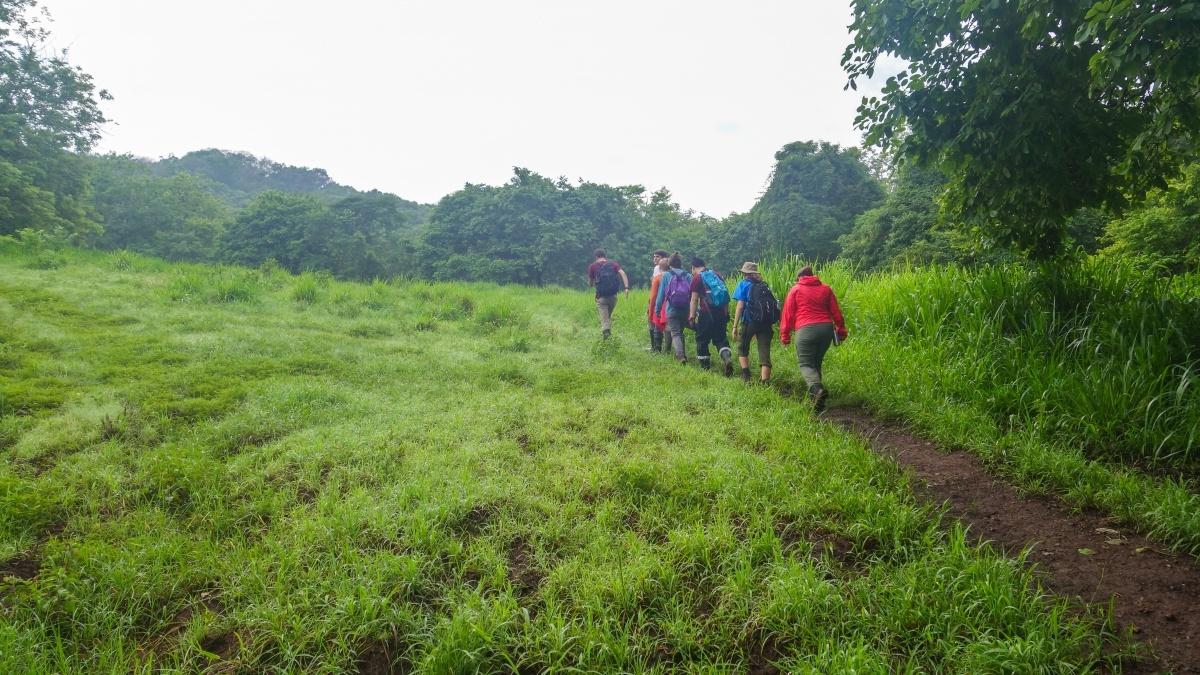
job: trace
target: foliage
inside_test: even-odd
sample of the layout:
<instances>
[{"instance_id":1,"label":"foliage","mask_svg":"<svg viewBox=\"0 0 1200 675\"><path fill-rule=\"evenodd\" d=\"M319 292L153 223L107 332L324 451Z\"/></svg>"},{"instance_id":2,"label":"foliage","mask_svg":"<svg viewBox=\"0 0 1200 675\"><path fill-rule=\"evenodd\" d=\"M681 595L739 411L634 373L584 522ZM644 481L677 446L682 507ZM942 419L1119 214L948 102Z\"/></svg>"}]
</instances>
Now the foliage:
<instances>
[{"instance_id":1,"label":"foliage","mask_svg":"<svg viewBox=\"0 0 1200 675\"><path fill-rule=\"evenodd\" d=\"M533 284L580 285L584 266L595 247L605 247L610 257L627 265L644 258L653 245L641 225L640 187L617 188L589 182L575 186L564 179L554 181L523 168L515 168L513 178L504 186L469 185L441 200L432 214L423 241L428 259L422 266L436 279L458 279Z\"/></svg>"},{"instance_id":2,"label":"foliage","mask_svg":"<svg viewBox=\"0 0 1200 675\"><path fill-rule=\"evenodd\" d=\"M315 243L315 258L309 266L318 266L342 278L367 279L393 276L409 272L404 266L404 254L411 249L407 202L394 194L373 191L351 195L335 203L330 208L332 219L319 232L319 242Z\"/></svg>"},{"instance_id":3,"label":"foliage","mask_svg":"<svg viewBox=\"0 0 1200 675\"><path fill-rule=\"evenodd\" d=\"M330 204L352 197L367 194L386 194L375 191L364 193L334 181L324 169L292 166L243 152L206 149L187 153L181 157L172 156L157 160L145 162L155 174L164 177L185 174L197 176L213 194L234 208L244 207L261 192L272 191L311 194ZM411 224L426 222L431 207L388 194L393 209L403 214L403 222Z\"/></svg>"},{"instance_id":4,"label":"foliage","mask_svg":"<svg viewBox=\"0 0 1200 675\"><path fill-rule=\"evenodd\" d=\"M1103 237L1107 245L1102 252L1105 257L1132 259L1145 266L1167 273L1193 272L1200 271L1200 163L1188 167L1180 177L1170 182L1167 189L1153 192L1142 207L1108 223Z\"/></svg>"},{"instance_id":5,"label":"foliage","mask_svg":"<svg viewBox=\"0 0 1200 675\"><path fill-rule=\"evenodd\" d=\"M96 100L108 98L106 91L96 91L90 76L67 62L65 55L45 53L46 30L33 10L38 6L34 0L0 0L0 236L26 227L67 232L75 241L84 242L99 233L89 202L89 186L85 169L73 153L87 150L98 138L100 127L105 121Z\"/></svg>"},{"instance_id":6,"label":"foliage","mask_svg":"<svg viewBox=\"0 0 1200 675\"><path fill-rule=\"evenodd\" d=\"M268 191L260 194L238 213L226 232L222 242L222 259L235 263L256 266L272 258L286 269L294 272L321 267L324 239L320 235L333 218L328 206L313 195Z\"/></svg>"},{"instance_id":7,"label":"foliage","mask_svg":"<svg viewBox=\"0 0 1200 675\"><path fill-rule=\"evenodd\" d=\"M896 172L894 186L881 205L857 216L853 230L841 237L842 257L852 261L862 269L877 269L900 261L919 262L946 262L958 257L951 244L947 233L936 226L939 218L938 198L946 186L946 180L939 170L921 168L914 165L905 165Z\"/></svg>"},{"instance_id":8,"label":"foliage","mask_svg":"<svg viewBox=\"0 0 1200 675\"><path fill-rule=\"evenodd\" d=\"M830 259L837 256L841 248L838 239L851 230L858 215L876 205L885 196L882 187L868 172L856 148L843 149L832 143L797 142L786 146L775 155L776 164L767 190L746 216L730 223L730 238L741 245L745 259L754 259L766 252L790 252L814 259Z\"/></svg>"},{"instance_id":9,"label":"foliage","mask_svg":"<svg viewBox=\"0 0 1200 675\"><path fill-rule=\"evenodd\" d=\"M179 174L165 179L154 175L146 164L129 157L109 157L93 159L91 167L95 206L103 220L104 232L96 244L103 248L132 250L173 260L200 261L215 261L220 241L233 215L230 209L207 190L200 180L190 174Z\"/></svg>"},{"instance_id":10,"label":"foliage","mask_svg":"<svg viewBox=\"0 0 1200 675\"><path fill-rule=\"evenodd\" d=\"M878 96L864 97L856 123L867 132L867 143L893 147L899 156L942 168L951 180L944 203L950 219L976 226L990 237L1042 258L1061 250L1065 220L1084 206L1120 206L1128 195L1138 196L1175 171L1181 154L1194 148L1200 126L1197 42L1200 31L1200 8L1193 2L1097 2L1093 0L990 2L969 1L906 3L885 0L855 0L852 42L842 59L852 86L875 75L881 56L902 60L902 71L888 79Z\"/></svg>"}]
</instances>

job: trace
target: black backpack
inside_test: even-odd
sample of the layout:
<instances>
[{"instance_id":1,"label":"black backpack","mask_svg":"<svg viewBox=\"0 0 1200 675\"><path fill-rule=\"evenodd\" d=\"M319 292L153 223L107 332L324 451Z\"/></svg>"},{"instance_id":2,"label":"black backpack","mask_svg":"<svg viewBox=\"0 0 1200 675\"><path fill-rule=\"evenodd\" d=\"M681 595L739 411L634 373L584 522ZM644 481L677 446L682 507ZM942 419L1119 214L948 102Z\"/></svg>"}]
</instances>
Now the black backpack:
<instances>
[{"instance_id":1,"label":"black backpack","mask_svg":"<svg viewBox=\"0 0 1200 675\"><path fill-rule=\"evenodd\" d=\"M620 282L616 267L611 261L606 261L597 269L596 290L597 295L601 297L616 295L620 287Z\"/></svg>"},{"instance_id":2,"label":"black backpack","mask_svg":"<svg viewBox=\"0 0 1200 675\"><path fill-rule=\"evenodd\" d=\"M749 298L746 309L750 321L757 324L773 325L779 321L781 316L780 305L767 284L762 281L752 282L749 292Z\"/></svg>"}]
</instances>

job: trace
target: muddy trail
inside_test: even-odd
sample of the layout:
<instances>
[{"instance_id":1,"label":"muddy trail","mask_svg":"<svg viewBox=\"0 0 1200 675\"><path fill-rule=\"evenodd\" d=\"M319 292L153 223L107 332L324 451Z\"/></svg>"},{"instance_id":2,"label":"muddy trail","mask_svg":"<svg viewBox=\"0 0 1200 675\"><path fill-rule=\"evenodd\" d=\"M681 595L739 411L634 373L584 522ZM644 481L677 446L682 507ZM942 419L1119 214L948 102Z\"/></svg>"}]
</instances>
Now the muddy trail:
<instances>
[{"instance_id":1,"label":"muddy trail","mask_svg":"<svg viewBox=\"0 0 1200 675\"><path fill-rule=\"evenodd\" d=\"M1115 621L1151 650L1146 660L1126 664L1125 673L1200 673L1200 566L1190 557L1169 552L1165 547L1115 525L1111 519L1096 513L1075 513L1057 500L1022 495L1013 487L992 475L977 456L964 451L948 452L904 429L900 424L881 421L861 408L830 408L822 418L864 436L875 451L893 459L914 478L913 485L919 497L946 505L947 513L969 527L971 532L1011 555L1030 547L1029 559L1047 591L1091 603L1112 604Z\"/></svg>"}]
</instances>

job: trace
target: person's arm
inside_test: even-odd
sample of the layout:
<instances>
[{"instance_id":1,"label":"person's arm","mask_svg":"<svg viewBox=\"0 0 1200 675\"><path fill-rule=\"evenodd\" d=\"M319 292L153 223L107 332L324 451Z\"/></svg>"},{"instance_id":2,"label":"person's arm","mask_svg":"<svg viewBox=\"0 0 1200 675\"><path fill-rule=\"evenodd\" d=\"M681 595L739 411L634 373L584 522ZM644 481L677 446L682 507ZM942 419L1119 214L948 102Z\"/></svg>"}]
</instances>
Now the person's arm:
<instances>
[{"instance_id":1,"label":"person's arm","mask_svg":"<svg viewBox=\"0 0 1200 675\"><path fill-rule=\"evenodd\" d=\"M621 278L622 279L626 297L628 297L630 292L630 283L628 277L626 273L622 268L618 268L618 271Z\"/></svg>"},{"instance_id":2,"label":"person's arm","mask_svg":"<svg viewBox=\"0 0 1200 675\"><path fill-rule=\"evenodd\" d=\"M789 291L784 302L781 319L780 328L780 337L782 344L787 345L790 343L795 312L794 301L798 286L794 286Z\"/></svg>"},{"instance_id":3,"label":"person's arm","mask_svg":"<svg viewBox=\"0 0 1200 675\"><path fill-rule=\"evenodd\" d=\"M836 329L839 341L843 340L849 335L845 326L844 319L835 295L830 289L829 293L830 301L830 310Z\"/></svg>"},{"instance_id":4,"label":"person's arm","mask_svg":"<svg viewBox=\"0 0 1200 675\"><path fill-rule=\"evenodd\" d=\"M699 294L693 290L690 297L689 316L688 318L689 322L694 323L696 319L699 302Z\"/></svg>"},{"instance_id":5,"label":"person's arm","mask_svg":"<svg viewBox=\"0 0 1200 675\"><path fill-rule=\"evenodd\" d=\"M654 301L654 313L657 317L660 313L663 300L664 300L666 288L669 284L669 278L670 272L664 272L659 278L658 291Z\"/></svg>"},{"instance_id":6,"label":"person's arm","mask_svg":"<svg viewBox=\"0 0 1200 675\"><path fill-rule=\"evenodd\" d=\"M588 287L590 288L594 287L596 279L595 275L594 266L589 265L587 273L588 275Z\"/></svg>"},{"instance_id":7,"label":"person's arm","mask_svg":"<svg viewBox=\"0 0 1200 675\"><path fill-rule=\"evenodd\" d=\"M742 300L738 300L735 308L734 319L734 324L732 334L734 338L738 338L741 323L741 319L746 302Z\"/></svg>"}]
</instances>

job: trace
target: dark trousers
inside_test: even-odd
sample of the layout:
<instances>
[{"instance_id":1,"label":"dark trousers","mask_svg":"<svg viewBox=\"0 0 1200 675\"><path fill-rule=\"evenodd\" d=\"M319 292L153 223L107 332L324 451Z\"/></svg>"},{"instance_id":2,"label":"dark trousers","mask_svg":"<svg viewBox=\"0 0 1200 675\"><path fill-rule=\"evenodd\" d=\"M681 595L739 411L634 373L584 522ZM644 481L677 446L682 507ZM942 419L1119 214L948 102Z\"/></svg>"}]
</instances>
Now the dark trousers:
<instances>
[{"instance_id":1,"label":"dark trousers","mask_svg":"<svg viewBox=\"0 0 1200 675\"><path fill-rule=\"evenodd\" d=\"M696 324L697 356L702 365L710 360L710 344L720 349L729 347L727 332L729 319L727 311L711 311L709 312L701 312L698 316Z\"/></svg>"},{"instance_id":2,"label":"dark trousers","mask_svg":"<svg viewBox=\"0 0 1200 675\"><path fill-rule=\"evenodd\" d=\"M835 331L834 323L806 324L795 331L794 338L800 373L811 390L814 385L822 384L822 366L825 355L834 339Z\"/></svg>"}]
</instances>

